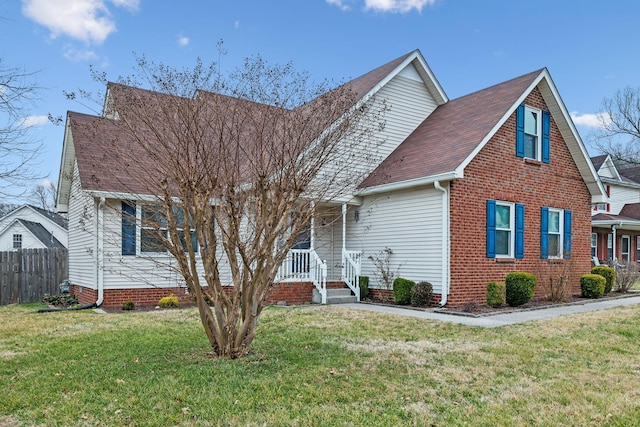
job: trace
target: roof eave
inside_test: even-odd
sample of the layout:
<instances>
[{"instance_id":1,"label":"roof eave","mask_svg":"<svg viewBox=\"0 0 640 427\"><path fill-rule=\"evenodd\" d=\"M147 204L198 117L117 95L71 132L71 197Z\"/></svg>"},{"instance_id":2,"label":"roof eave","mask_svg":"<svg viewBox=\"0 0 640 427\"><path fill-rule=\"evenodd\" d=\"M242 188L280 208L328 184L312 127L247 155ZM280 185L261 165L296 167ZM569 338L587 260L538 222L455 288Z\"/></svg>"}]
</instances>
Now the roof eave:
<instances>
[{"instance_id":1,"label":"roof eave","mask_svg":"<svg viewBox=\"0 0 640 427\"><path fill-rule=\"evenodd\" d=\"M407 180L373 186L361 189L357 191L357 196L366 196L375 194L408 189L420 186L433 184L437 181L443 182L444 181L450 181L457 178L461 178L464 177L456 171L451 171L443 173Z\"/></svg>"}]
</instances>

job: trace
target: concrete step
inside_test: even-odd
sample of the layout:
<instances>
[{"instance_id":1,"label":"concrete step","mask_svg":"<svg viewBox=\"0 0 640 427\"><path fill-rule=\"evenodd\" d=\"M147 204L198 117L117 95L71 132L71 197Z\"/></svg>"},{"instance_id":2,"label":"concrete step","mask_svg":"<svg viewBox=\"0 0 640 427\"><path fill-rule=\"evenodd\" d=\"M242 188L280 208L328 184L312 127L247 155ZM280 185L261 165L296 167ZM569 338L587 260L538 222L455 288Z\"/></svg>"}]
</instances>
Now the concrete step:
<instances>
[{"instance_id":1,"label":"concrete step","mask_svg":"<svg viewBox=\"0 0 640 427\"><path fill-rule=\"evenodd\" d=\"M356 296L352 294L351 290L348 288L327 288L327 304L335 304L354 303L358 302ZM313 289L313 300L311 300L315 303L320 303L321 301L320 295L317 289Z\"/></svg>"}]
</instances>

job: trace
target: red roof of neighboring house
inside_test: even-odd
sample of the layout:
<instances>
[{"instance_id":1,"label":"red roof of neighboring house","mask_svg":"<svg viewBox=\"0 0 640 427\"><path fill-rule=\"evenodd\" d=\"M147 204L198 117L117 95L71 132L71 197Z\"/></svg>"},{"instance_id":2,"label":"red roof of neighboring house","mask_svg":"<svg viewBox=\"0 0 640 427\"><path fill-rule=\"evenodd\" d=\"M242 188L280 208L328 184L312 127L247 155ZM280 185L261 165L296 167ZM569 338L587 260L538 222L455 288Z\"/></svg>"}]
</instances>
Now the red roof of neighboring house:
<instances>
[{"instance_id":1,"label":"red roof of neighboring house","mask_svg":"<svg viewBox=\"0 0 640 427\"><path fill-rule=\"evenodd\" d=\"M403 142L360 184L359 188L364 188L452 172L462 164L480 144L524 92L543 70L539 70L448 102L437 107L433 113L419 125L417 129Z\"/></svg>"}]
</instances>

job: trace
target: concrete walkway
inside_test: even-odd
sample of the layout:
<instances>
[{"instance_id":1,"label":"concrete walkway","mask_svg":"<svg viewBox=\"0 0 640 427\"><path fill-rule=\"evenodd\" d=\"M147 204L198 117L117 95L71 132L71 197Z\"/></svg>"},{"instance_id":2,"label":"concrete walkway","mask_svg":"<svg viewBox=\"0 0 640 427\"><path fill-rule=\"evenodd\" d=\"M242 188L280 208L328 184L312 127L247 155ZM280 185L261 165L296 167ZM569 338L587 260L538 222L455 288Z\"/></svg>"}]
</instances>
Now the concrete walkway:
<instances>
[{"instance_id":1,"label":"concrete walkway","mask_svg":"<svg viewBox=\"0 0 640 427\"><path fill-rule=\"evenodd\" d=\"M498 314L484 315L480 316L447 314L434 309L426 310L362 303L342 304L335 306L358 310L363 310L387 314L413 317L481 327L492 328L535 320L551 318L566 315L603 310L623 306L635 305L640 304L640 295L622 298L612 299L574 304L569 304L547 308L532 309Z\"/></svg>"}]
</instances>

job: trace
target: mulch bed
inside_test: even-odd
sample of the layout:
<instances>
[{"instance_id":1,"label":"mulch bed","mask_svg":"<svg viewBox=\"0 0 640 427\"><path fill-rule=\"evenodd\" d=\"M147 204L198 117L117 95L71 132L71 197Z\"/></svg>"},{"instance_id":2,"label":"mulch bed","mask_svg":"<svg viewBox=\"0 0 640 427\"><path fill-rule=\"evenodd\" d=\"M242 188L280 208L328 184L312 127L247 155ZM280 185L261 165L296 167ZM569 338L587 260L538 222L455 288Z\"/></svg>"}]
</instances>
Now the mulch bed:
<instances>
[{"instance_id":1,"label":"mulch bed","mask_svg":"<svg viewBox=\"0 0 640 427\"><path fill-rule=\"evenodd\" d=\"M640 295L640 293L636 292L624 293L612 292L607 295L597 299L593 299L585 298L579 295L573 295L565 302L553 302L543 297L535 298L526 304L516 307L512 307L505 304L499 307L491 307L486 304L469 303L459 307L451 308L426 307L426 308L407 306L400 306L393 303L385 302L378 300L369 300L365 302L383 305L395 306L418 310L434 310L441 313L477 317L488 316L498 314L547 308L558 306L578 304L587 304L592 302L631 297Z\"/></svg>"}]
</instances>

